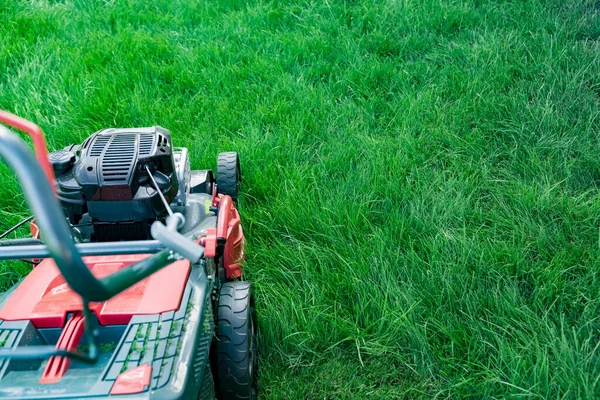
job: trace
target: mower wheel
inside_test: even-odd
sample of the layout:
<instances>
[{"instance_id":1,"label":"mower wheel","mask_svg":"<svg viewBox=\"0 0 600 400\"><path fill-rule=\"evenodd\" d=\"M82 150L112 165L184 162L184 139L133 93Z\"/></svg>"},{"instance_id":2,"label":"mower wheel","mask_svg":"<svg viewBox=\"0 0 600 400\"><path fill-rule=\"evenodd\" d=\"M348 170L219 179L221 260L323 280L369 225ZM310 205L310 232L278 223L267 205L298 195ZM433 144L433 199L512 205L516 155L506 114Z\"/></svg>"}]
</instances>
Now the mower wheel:
<instances>
[{"instance_id":1,"label":"mower wheel","mask_svg":"<svg viewBox=\"0 0 600 400\"><path fill-rule=\"evenodd\" d=\"M219 194L229 195L237 206L238 196L240 191L241 175L241 171L239 157L237 152L225 152L218 155L217 166L217 186Z\"/></svg>"},{"instance_id":2,"label":"mower wheel","mask_svg":"<svg viewBox=\"0 0 600 400\"><path fill-rule=\"evenodd\" d=\"M255 374L257 362L256 318L254 308L254 300L250 282L237 281L224 283L221 287L219 299L217 331L217 389L220 400L234 400L247 399L251 400L256 399Z\"/></svg>"}]
</instances>

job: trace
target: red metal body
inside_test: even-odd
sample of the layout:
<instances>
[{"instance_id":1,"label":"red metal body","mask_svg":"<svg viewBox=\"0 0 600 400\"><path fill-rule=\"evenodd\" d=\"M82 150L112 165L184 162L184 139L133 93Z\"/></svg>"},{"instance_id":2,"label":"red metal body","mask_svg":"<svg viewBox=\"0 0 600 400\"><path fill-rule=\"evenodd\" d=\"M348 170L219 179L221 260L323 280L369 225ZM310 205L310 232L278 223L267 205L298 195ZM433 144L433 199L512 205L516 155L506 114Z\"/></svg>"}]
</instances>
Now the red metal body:
<instances>
[{"instance_id":1,"label":"red metal body","mask_svg":"<svg viewBox=\"0 0 600 400\"><path fill-rule=\"evenodd\" d=\"M40 232L39 228L35 222L35 220L32 220L30 223L30 228L31 234L34 239L40 239Z\"/></svg>"},{"instance_id":2,"label":"red metal body","mask_svg":"<svg viewBox=\"0 0 600 400\"><path fill-rule=\"evenodd\" d=\"M223 259L227 279L229 280L241 277L242 271L240 266L244 259L244 246L245 240L242 229L240 216L230 196L225 195L213 196L213 207L218 207L218 220L216 229L214 228L208 229L206 236L200 240L200 244L205 247L205 255L208 257L214 257L217 252L217 246L224 242Z\"/></svg>"},{"instance_id":3,"label":"red metal body","mask_svg":"<svg viewBox=\"0 0 600 400\"><path fill-rule=\"evenodd\" d=\"M145 387L149 386L152 374L152 367L146 363L133 369L121 373L117 378L110 392L111 395L118 395L138 393L143 391Z\"/></svg>"},{"instance_id":4,"label":"red metal body","mask_svg":"<svg viewBox=\"0 0 600 400\"><path fill-rule=\"evenodd\" d=\"M66 283L52 259L47 258L35 267L17 288L0 311L0 319L9 321L18 320L30 320L38 328L63 328L68 313L82 311L81 299ZM127 324L133 315L148 314L157 314L178 309L189 274L190 264L186 259L173 263L107 301L102 303L91 303L90 308L96 315L101 325L110 325ZM84 257L84 260L94 275L99 278L111 274L117 270L149 256L150 255L123 255L119 256L106 256Z\"/></svg>"},{"instance_id":5,"label":"red metal body","mask_svg":"<svg viewBox=\"0 0 600 400\"><path fill-rule=\"evenodd\" d=\"M217 237L217 243L224 240L225 244L223 255L224 266L226 273L227 279L239 278L242 274L240 266L244 259L244 237L241 225L241 220L238 212L234 205L233 201L230 196L225 195L220 197L219 207L217 229L216 235Z\"/></svg>"}]
</instances>

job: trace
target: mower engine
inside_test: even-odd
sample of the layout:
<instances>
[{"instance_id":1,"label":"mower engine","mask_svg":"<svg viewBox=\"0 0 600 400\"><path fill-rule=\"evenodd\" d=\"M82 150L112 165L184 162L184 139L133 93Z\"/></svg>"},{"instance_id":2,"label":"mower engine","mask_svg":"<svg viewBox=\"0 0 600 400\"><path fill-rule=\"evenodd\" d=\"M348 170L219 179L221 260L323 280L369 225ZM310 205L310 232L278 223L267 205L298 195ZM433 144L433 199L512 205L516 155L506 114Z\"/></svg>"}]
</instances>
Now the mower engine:
<instances>
[{"instance_id":1,"label":"mower engine","mask_svg":"<svg viewBox=\"0 0 600 400\"><path fill-rule=\"evenodd\" d=\"M182 178L190 173L187 149L173 149L170 132L160 127L151 128L105 129L95 133L85 140L82 145L73 145L48 155L56 176L56 185L60 202L71 224L82 236L81 240L97 242L127 240L141 240L150 239L150 225L157 220L164 221L167 211L156 188L157 186L168 203L182 204L185 200L186 185Z\"/></svg>"}]
</instances>

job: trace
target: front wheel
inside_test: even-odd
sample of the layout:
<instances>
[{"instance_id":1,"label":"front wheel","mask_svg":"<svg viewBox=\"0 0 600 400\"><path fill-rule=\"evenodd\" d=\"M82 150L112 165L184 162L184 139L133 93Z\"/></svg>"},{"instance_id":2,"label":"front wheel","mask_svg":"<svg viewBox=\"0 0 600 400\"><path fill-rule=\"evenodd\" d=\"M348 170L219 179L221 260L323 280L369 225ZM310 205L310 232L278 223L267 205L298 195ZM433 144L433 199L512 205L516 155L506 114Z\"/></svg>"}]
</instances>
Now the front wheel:
<instances>
[{"instance_id":1,"label":"front wheel","mask_svg":"<svg viewBox=\"0 0 600 400\"><path fill-rule=\"evenodd\" d=\"M255 375L257 362L256 317L254 307L254 301L251 284L243 281L225 282L221 287L219 297L217 329L217 388L220 399L227 400L256 399Z\"/></svg>"},{"instance_id":2,"label":"front wheel","mask_svg":"<svg viewBox=\"0 0 600 400\"><path fill-rule=\"evenodd\" d=\"M240 191L241 179L241 171L239 157L237 152L226 152L218 154L217 165L217 189L220 194L229 195L237 206Z\"/></svg>"}]
</instances>

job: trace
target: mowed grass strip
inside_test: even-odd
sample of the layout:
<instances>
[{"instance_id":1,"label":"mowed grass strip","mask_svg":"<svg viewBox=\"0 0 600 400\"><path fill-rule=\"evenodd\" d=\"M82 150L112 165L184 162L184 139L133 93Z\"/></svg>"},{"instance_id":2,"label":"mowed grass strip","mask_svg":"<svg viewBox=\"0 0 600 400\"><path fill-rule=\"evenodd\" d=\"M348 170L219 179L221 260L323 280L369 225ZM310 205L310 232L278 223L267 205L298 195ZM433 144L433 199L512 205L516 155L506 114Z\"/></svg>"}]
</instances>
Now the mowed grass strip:
<instances>
[{"instance_id":1,"label":"mowed grass strip","mask_svg":"<svg viewBox=\"0 0 600 400\"><path fill-rule=\"evenodd\" d=\"M46 131L51 149L78 142L100 128L160 125L170 129L177 145L190 147L193 168L215 168L217 152L234 150L241 153L244 183L241 211L248 240L246 274L256 284L260 327L260 395L268 399L407 398L600 398L600 336L599 125L600 105L599 8L596 1L373 0L361 1L173 1L7 0L0 2L0 107L37 122ZM0 228L7 228L29 213L9 171L3 167ZM5 289L27 270L15 263L5 265L0 279Z\"/></svg>"}]
</instances>

